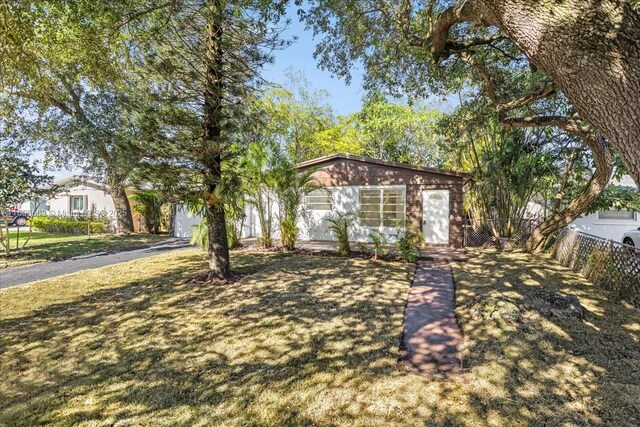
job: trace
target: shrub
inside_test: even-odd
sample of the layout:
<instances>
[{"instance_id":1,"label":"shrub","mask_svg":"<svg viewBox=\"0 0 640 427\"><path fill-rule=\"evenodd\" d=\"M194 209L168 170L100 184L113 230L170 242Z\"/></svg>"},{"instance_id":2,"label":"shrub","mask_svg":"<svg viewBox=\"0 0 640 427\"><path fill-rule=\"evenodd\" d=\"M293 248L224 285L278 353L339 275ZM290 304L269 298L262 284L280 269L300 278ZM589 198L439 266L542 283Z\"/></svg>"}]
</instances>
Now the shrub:
<instances>
[{"instance_id":1,"label":"shrub","mask_svg":"<svg viewBox=\"0 0 640 427\"><path fill-rule=\"evenodd\" d=\"M193 226L194 231L190 239L190 244L199 247L203 249L207 249L209 244L209 239L208 226L206 217L203 217L197 225ZM237 223L233 222L227 218L226 228L227 230L227 243L229 249L236 249L242 246L241 241L241 227L237 227Z\"/></svg>"},{"instance_id":2,"label":"shrub","mask_svg":"<svg viewBox=\"0 0 640 427\"><path fill-rule=\"evenodd\" d=\"M409 263L415 263L418 259L420 247L424 241L424 238L421 232L409 229L406 229L403 235L396 244L397 249L404 260Z\"/></svg>"},{"instance_id":3,"label":"shrub","mask_svg":"<svg viewBox=\"0 0 640 427\"><path fill-rule=\"evenodd\" d=\"M105 233L110 231L111 225L111 220L107 217L81 216L53 216L43 215L32 218L30 222L33 229L44 232L78 234L85 234L90 230L91 233Z\"/></svg>"},{"instance_id":4,"label":"shrub","mask_svg":"<svg viewBox=\"0 0 640 427\"><path fill-rule=\"evenodd\" d=\"M132 208L134 213L143 216L146 230L148 233L155 234L159 234L161 226L165 220L162 210L165 199L158 191L146 190L130 195L129 199L137 203Z\"/></svg>"},{"instance_id":5,"label":"shrub","mask_svg":"<svg viewBox=\"0 0 640 427\"><path fill-rule=\"evenodd\" d=\"M331 224L328 229L335 235L338 245L338 253L341 255L349 255L350 253L349 236L348 231L354 220L354 215L351 211L343 214L337 213L335 218L327 219Z\"/></svg>"},{"instance_id":6,"label":"shrub","mask_svg":"<svg viewBox=\"0 0 640 427\"><path fill-rule=\"evenodd\" d=\"M380 255L385 256L388 251L382 246L388 242L386 236L379 231L374 229L375 230L371 230L368 236L372 243L374 248L374 259L378 259Z\"/></svg>"}]
</instances>

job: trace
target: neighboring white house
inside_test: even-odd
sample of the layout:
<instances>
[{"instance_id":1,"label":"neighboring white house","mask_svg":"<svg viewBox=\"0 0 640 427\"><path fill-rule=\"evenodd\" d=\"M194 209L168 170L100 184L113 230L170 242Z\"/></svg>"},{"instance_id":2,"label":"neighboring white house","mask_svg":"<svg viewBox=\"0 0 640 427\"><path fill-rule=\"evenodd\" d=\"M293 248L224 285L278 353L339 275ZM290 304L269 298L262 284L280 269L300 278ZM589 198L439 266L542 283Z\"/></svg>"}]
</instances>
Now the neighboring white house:
<instances>
[{"instance_id":1,"label":"neighboring white house","mask_svg":"<svg viewBox=\"0 0 640 427\"><path fill-rule=\"evenodd\" d=\"M115 207L112 198L106 191L105 186L94 181L82 179L76 176L70 176L54 182L54 185L62 187L63 191L58 196L46 200L46 206L44 209L47 214L56 215L77 215L100 214L110 216L114 216L115 212Z\"/></svg>"},{"instance_id":2,"label":"neighboring white house","mask_svg":"<svg viewBox=\"0 0 640 427\"><path fill-rule=\"evenodd\" d=\"M592 214L584 215L577 219L571 224L571 228L577 229L582 232L618 242L622 242L622 235L626 232L640 227L640 213L638 212L623 210L608 210L596 212ZM620 186L636 188L638 187L631 177L625 176L618 181L614 181L613 183Z\"/></svg>"}]
</instances>

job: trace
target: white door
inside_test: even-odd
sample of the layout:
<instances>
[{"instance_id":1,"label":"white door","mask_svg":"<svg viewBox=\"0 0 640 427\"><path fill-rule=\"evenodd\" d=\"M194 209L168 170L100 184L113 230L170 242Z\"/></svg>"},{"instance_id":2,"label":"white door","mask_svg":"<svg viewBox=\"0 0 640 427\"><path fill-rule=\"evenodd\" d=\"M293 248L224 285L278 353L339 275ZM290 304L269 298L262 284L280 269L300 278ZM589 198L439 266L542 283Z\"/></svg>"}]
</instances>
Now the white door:
<instances>
[{"instance_id":1,"label":"white door","mask_svg":"<svg viewBox=\"0 0 640 427\"><path fill-rule=\"evenodd\" d=\"M426 243L449 244L449 190L425 190L422 192L423 204L423 232Z\"/></svg>"}]
</instances>

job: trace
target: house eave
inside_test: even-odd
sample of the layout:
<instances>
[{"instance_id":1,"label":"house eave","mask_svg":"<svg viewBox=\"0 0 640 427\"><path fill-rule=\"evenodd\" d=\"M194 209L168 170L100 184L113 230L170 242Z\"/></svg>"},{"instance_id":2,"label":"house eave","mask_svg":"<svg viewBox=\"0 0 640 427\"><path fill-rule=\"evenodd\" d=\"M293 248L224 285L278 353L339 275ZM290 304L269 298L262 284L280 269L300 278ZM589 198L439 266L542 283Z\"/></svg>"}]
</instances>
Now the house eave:
<instances>
[{"instance_id":1,"label":"house eave","mask_svg":"<svg viewBox=\"0 0 640 427\"><path fill-rule=\"evenodd\" d=\"M458 177L467 180L471 178L471 175L466 173L419 166L406 163L395 162L365 157L344 153L338 153L320 157L296 164L297 169L302 170L340 159L346 160L350 160L362 163L379 165L383 166L436 174Z\"/></svg>"}]
</instances>

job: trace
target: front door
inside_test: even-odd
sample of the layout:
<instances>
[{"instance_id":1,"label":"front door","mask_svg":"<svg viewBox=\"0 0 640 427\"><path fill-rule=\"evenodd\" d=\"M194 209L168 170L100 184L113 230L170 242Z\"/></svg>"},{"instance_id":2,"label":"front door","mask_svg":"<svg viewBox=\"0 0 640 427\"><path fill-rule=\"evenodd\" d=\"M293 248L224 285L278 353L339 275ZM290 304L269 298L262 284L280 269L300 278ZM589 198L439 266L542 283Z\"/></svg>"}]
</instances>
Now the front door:
<instances>
[{"instance_id":1,"label":"front door","mask_svg":"<svg viewBox=\"0 0 640 427\"><path fill-rule=\"evenodd\" d=\"M423 232L426 243L445 244L449 244L449 190L425 190L422 192L423 204Z\"/></svg>"}]
</instances>

